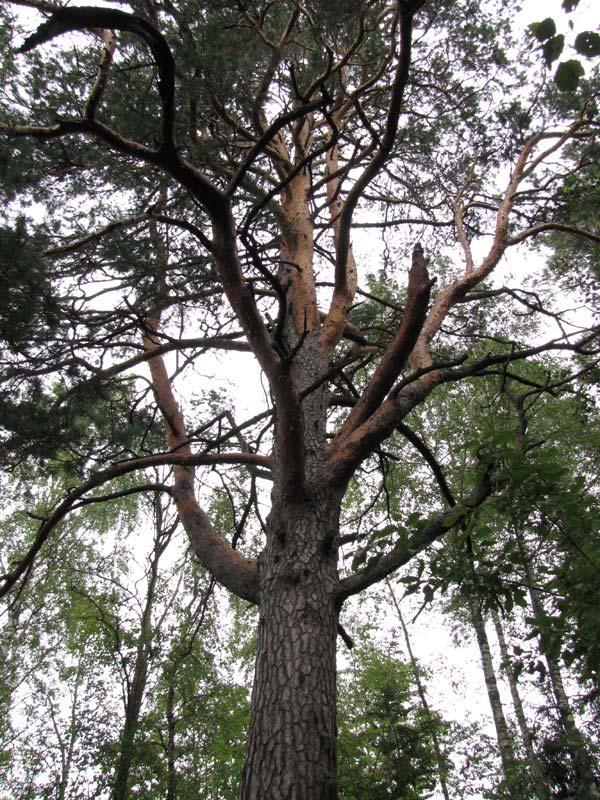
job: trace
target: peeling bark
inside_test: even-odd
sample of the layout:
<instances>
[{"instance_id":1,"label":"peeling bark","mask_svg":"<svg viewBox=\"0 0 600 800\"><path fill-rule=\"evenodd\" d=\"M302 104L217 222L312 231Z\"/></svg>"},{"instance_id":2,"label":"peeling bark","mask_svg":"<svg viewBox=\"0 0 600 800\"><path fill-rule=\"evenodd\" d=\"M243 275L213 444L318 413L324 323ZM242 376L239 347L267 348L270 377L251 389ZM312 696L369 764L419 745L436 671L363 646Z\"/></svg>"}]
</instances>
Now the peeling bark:
<instances>
[{"instance_id":1,"label":"peeling bark","mask_svg":"<svg viewBox=\"0 0 600 800\"><path fill-rule=\"evenodd\" d=\"M282 207L285 219L281 252L280 282L287 291L287 313L298 335L317 330L320 326L313 269L313 240L314 228L309 208L310 180L308 171L303 171L292 179L283 192Z\"/></svg>"},{"instance_id":2,"label":"peeling bark","mask_svg":"<svg viewBox=\"0 0 600 800\"><path fill-rule=\"evenodd\" d=\"M344 328L348 321L349 311L354 298L357 286L357 267L354 257L351 244L349 242L346 258L346 264L343 282L339 282L335 285L329 312L325 317L321 332L321 342L326 352L332 352L343 334ZM341 180L337 175L339 164L339 151L336 143L327 153L326 161L327 199L330 217L332 221L336 254L340 245L341 221L340 217L343 210L343 202L341 196ZM340 115L334 115L334 121L340 131L343 126Z\"/></svg>"}]
</instances>

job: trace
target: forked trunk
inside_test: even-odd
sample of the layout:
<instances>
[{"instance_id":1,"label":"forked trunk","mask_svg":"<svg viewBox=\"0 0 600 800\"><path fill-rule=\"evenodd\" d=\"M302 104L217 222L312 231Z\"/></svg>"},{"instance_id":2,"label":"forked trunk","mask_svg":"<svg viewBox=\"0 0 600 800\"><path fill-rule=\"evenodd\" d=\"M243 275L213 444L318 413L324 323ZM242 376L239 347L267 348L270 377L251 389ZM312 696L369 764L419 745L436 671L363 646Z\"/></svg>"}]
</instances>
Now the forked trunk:
<instances>
[{"instance_id":1,"label":"forked trunk","mask_svg":"<svg viewBox=\"0 0 600 800\"><path fill-rule=\"evenodd\" d=\"M268 544L259 561L260 587L260 613L258 646L252 703L252 714L242 791L242 800L333 800L337 797L335 744L336 732L336 654L337 614L333 597L337 582L335 535L337 531L339 502L333 502L314 491L310 499L294 504L276 504L270 515L268 525Z\"/></svg>"}]
</instances>

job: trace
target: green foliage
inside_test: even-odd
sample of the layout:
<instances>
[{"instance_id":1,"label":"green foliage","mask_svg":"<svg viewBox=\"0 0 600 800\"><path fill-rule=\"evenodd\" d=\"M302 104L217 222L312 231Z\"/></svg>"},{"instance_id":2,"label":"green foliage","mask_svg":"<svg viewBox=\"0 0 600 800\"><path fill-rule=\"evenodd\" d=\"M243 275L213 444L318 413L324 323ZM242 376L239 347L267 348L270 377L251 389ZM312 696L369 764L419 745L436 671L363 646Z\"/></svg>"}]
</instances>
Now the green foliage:
<instances>
[{"instance_id":1,"label":"green foliage","mask_svg":"<svg viewBox=\"0 0 600 800\"><path fill-rule=\"evenodd\" d=\"M548 264L548 273L559 278L564 286L572 290L578 291L592 308L597 307L598 295L600 284L600 244L578 237L570 237L556 232L550 239L551 255ZM600 229L597 215L595 209L600 201L598 158L599 149L597 143L589 143L582 152L582 169L566 178L560 187L558 196L561 210L569 224L597 233Z\"/></svg>"},{"instance_id":2,"label":"green foliage","mask_svg":"<svg viewBox=\"0 0 600 800\"><path fill-rule=\"evenodd\" d=\"M591 57L600 55L600 34L593 31L587 31L583 32L580 32L575 39L574 46L578 53L587 57Z\"/></svg>"},{"instance_id":3,"label":"green foliage","mask_svg":"<svg viewBox=\"0 0 600 800\"><path fill-rule=\"evenodd\" d=\"M564 91L572 91L576 89L579 83L580 78L586 73L579 60L571 59L560 63L556 70L555 79L557 86Z\"/></svg>"},{"instance_id":4,"label":"green foliage","mask_svg":"<svg viewBox=\"0 0 600 800\"><path fill-rule=\"evenodd\" d=\"M556 32L556 24L552 18L547 18L540 22L533 23L529 26L532 33L539 42L544 42L555 36Z\"/></svg>"},{"instance_id":5,"label":"green foliage","mask_svg":"<svg viewBox=\"0 0 600 800\"><path fill-rule=\"evenodd\" d=\"M564 48L564 35L560 34L547 40L542 47L543 56L547 66L550 67L552 63L558 59ZM559 76L564 69L566 64L570 64L572 62L562 62L557 70L556 77L557 84L561 90L565 88L559 77ZM575 87L566 87L569 88L576 88Z\"/></svg>"},{"instance_id":6,"label":"green foliage","mask_svg":"<svg viewBox=\"0 0 600 800\"><path fill-rule=\"evenodd\" d=\"M565 36L557 33L557 26L554 18L548 17L541 21L532 23L528 28L532 39L539 43L545 64L548 68L559 58L563 51L565 43ZM579 59L569 59L559 63L554 76L555 83L559 90L565 92L574 92L579 87L581 78L585 75L585 68ZM600 34L594 31L581 31L576 35L573 46L577 53L587 58L593 58L600 55ZM563 8L567 14L572 12L579 3L572 0L564 0ZM572 22L569 27L573 27Z\"/></svg>"},{"instance_id":7,"label":"green foliage","mask_svg":"<svg viewBox=\"0 0 600 800\"><path fill-rule=\"evenodd\" d=\"M432 730L440 734L445 728L437 716L430 717L424 712L415 699L410 667L397 660L393 655L382 652L372 647L362 647L356 652L354 665L340 676L339 717L339 787L341 800L363 800L368 797L374 800L419 800L436 784L436 764L431 741Z\"/></svg>"},{"instance_id":8,"label":"green foliage","mask_svg":"<svg viewBox=\"0 0 600 800\"><path fill-rule=\"evenodd\" d=\"M53 282L48 272L48 266L41 254L47 240L40 234L28 235L26 220L20 218L13 228L5 227L0 228L0 280L4 288L0 301L0 340L3 346L17 352L27 352L52 336L60 322L59 302L53 291Z\"/></svg>"},{"instance_id":9,"label":"green foliage","mask_svg":"<svg viewBox=\"0 0 600 800\"><path fill-rule=\"evenodd\" d=\"M49 392L40 381L32 381L22 395L17 397L5 391L0 393L0 411L2 416L0 435L7 462L15 465L29 458L33 458L46 465L50 471L70 472L74 476L82 474L91 461L103 465L133 451L141 439L146 438L149 442L160 436L160 429L145 410L130 414L131 390L125 382L105 383L91 379L82 384L70 395L68 404L61 401L63 393L57 388Z\"/></svg>"}]
</instances>

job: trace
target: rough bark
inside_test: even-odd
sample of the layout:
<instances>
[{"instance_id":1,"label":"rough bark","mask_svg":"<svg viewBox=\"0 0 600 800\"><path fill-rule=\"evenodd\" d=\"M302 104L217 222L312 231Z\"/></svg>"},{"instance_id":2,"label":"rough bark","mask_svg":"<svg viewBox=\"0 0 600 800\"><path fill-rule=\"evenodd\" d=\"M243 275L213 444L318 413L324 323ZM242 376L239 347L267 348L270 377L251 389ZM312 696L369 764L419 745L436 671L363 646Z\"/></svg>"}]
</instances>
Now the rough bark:
<instances>
[{"instance_id":1,"label":"rough bark","mask_svg":"<svg viewBox=\"0 0 600 800\"><path fill-rule=\"evenodd\" d=\"M338 509L324 498L314 498L292 508L276 505L268 520L269 543L260 559L260 609L259 636L252 704L252 717L242 791L242 800L332 800L337 797L335 750L335 689L337 613L333 596L337 582L335 549L328 540L336 529Z\"/></svg>"},{"instance_id":2,"label":"rough bark","mask_svg":"<svg viewBox=\"0 0 600 800\"><path fill-rule=\"evenodd\" d=\"M272 509L267 521L267 542L259 560L259 633L250 725L242 792L242 800L333 800L337 797L335 744L336 732L335 719L336 641L338 620L337 589L337 542L341 493L333 492L325 480L325 428L327 393L320 389L306 396L303 405L306 475L305 490L300 497L290 495L287 484L275 481L272 496ZM301 391L316 372L326 368L316 335L304 339L295 361L296 378ZM287 456L276 448L275 461Z\"/></svg>"}]
</instances>

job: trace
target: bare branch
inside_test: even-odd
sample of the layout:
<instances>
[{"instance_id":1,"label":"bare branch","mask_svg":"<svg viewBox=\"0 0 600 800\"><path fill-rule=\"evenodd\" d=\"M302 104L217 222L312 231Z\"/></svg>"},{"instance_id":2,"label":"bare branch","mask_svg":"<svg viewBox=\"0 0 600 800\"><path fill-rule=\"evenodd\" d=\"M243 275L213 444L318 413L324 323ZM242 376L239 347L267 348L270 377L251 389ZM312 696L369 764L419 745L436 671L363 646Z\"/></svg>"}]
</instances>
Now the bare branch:
<instances>
[{"instance_id":1,"label":"bare branch","mask_svg":"<svg viewBox=\"0 0 600 800\"><path fill-rule=\"evenodd\" d=\"M106 30L102 30L100 35L104 43L96 79L87 102L85 113L86 118L93 120L96 114L96 111L106 87L108 80L110 68L116 46L116 36L111 32Z\"/></svg>"},{"instance_id":2,"label":"bare branch","mask_svg":"<svg viewBox=\"0 0 600 800\"><path fill-rule=\"evenodd\" d=\"M533 226L507 239L506 246L511 246L519 243L540 233L556 231L580 238L586 239L595 243L600 243L600 235L593 232L584 230L572 225L565 224L558 222L548 222Z\"/></svg>"}]
</instances>

